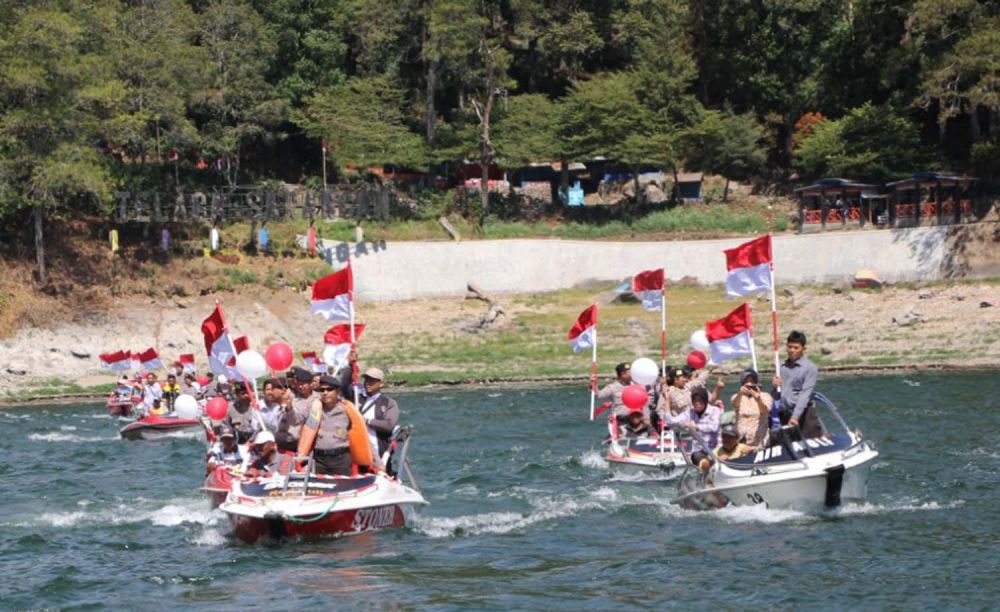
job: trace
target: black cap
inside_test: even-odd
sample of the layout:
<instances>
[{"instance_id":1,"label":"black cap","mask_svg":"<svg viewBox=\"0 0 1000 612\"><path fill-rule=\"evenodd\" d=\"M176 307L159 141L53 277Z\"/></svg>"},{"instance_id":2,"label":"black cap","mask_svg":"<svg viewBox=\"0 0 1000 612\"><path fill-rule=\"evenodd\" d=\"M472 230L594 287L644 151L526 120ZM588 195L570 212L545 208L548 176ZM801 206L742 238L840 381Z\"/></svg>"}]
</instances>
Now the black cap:
<instances>
[{"instance_id":1,"label":"black cap","mask_svg":"<svg viewBox=\"0 0 1000 612\"><path fill-rule=\"evenodd\" d=\"M739 437L739 432L737 426L731 423L726 425L721 428L721 435L726 436Z\"/></svg>"},{"instance_id":2,"label":"black cap","mask_svg":"<svg viewBox=\"0 0 1000 612\"><path fill-rule=\"evenodd\" d=\"M322 375L319 380L319 384L322 386L326 386L333 387L339 390L341 389L341 385L339 380L332 376L326 375Z\"/></svg>"},{"instance_id":3,"label":"black cap","mask_svg":"<svg viewBox=\"0 0 1000 612\"><path fill-rule=\"evenodd\" d=\"M312 373L307 370L300 368L295 368L295 380L300 383L308 383L312 381L313 377Z\"/></svg>"},{"instance_id":4,"label":"black cap","mask_svg":"<svg viewBox=\"0 0 1000 612\"><path fill-rule=\"evenodd\" d=\"M740 375L740 384L746 384L748 379L752 379L755 384L759 382L759 377L756 371L751 369L747 369L742 371Z\"/></svg>"},{"instance_id":5,"label":"black cap","mask_svg":"<svg viewBox=\"0 0 1000 612\"><path fill-rule=\"evenodd\" d=\"M265 383L265 385L269 384L273 387L285 389L287 386L284 380L280 378L269 378Z\"/></svg>"},{"instance_id":6,"label":"black cap","mask_svg":"<svg viewBox=\"0 0 1000 612\"><path fill-rule=\"evenodd\" d=\"M630 370L630 364L622 362L616 365L615 370L617 375L620 376L626 371Z\"/></svg>"}]
</instances>

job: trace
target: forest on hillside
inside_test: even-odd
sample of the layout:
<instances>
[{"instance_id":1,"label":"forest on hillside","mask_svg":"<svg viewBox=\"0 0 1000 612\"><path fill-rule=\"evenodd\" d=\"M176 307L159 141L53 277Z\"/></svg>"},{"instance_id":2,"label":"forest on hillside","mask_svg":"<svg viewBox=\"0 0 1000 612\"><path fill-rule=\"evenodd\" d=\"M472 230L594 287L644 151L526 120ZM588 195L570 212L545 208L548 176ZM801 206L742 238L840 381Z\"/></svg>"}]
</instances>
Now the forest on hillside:
<instances>
[{"instance_id":1,"label":"forest on hillside","mask_svg":"<svg viewBox=\"0 0 1000 612\"><path fill-rule=\"evenodd\" d=\"M331 181L357 180L354 170L386 164L421 172L464 159L510 167L536 162L612 159L629 166L651 165L782 184L831 174L880 182L928 168L970 172L990 181L997 173L1000 161L1000 7L993 1L963 0L8 0L0 17L0 218L25 218L29 211L107 212L119 187L173 189L175 184L232 186L276 179L315 185L321 174L321 145L326 147Z\"/></svg>"}]
</instances>

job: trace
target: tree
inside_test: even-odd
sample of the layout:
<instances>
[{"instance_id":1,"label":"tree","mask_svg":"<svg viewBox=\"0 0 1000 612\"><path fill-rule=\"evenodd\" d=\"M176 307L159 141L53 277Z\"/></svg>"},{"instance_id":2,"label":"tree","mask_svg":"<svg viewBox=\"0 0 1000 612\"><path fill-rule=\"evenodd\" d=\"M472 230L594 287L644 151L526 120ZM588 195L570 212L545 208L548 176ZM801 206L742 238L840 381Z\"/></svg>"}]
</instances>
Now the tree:
<instances>
[{"instance_id":1,"label":"tree","mask_svg":"<svg viewBox=\"0 0 1000 612\"><path fill-rule=\"evenodd\" d=\"M556 105L543 94L524 94L510 97L500 114L494 128L493 140L499 157L508 165L524 165L534 162L546 161L560 157L562 150L558 135L558 110Z\"/></svg>"},{"instance_id":2,"label":"tree","mask_svg":"<svg viewBox=\"0 0 1000 612\"><path fill-rule=\"evenodd\" d=\"M306 100L304 110L293 112L293 118L311 137L326 139L331 149L331 154L338 163L351 163L363 167L375 164L392 163L414 168L426 164L426 151L420 136L405 126L403 110L405 101L403 92L385 77L354 77L342 84L324 89Z\"/></svg>"},{"instance_id":3,"label":"tree","mask_svg":"<svg viewBox=\"0 0 1000 612\"><path fill-rule=\"evenodd\" d=\"M102 39L92 34L111 31L115 20L111 3L67 4L60 2L36 2L14 8L0 22L0 178L4 187L0 190L0 214L8 215L30 208L32 212L38 281L45 283L46 277L43 227L45 216L60 207L89 206L95 209L110 201L114 185L107 166L108 159L99 148L108 119L116 115L122 102L124 86L109 71Z\"/></svg>"},{"instance_id":4,"label":"tree","mask_svg":"<svg viewBox=\"0 0 1000 612\"><path fill-rule=\"evenodd\" d=\"M812 134L804 138L795 152L795 163L804 175L814 178L821 176L842 176L882 182L912 174L933 158L932 154L921 145L918 132L913 123L889 106L877 106L867 103L836 120L825 120L815 125Z\"/></svg>"},{"instance_id":5,"label":"tree","mask_svg":"<svg viewBox=\"0 0 1000 612\"><path fill-rule=\"evenodd\" d=\"M236 185L244 155L252 145L260 146L280 136L278 129L287 112L287 105L265 78L276 49L262 19L250 5L238 0L213 0L201 16L199 36L211 62L211 75L208 87L195 94L192 105L201 135L202 146L220 159L227 183L231 186Z\"/></svg>"},{"instance_id":6,"label":"tree","mask_svg":"<svg viewBox=\"0 0 1000 612\"><path fill-rule=\"evenodd\" d=\"M684 136L685 161L689 167L724 176L726 180L723 197L723 201L727 200L730 179L745 181L762 173L766 163L766 136L764 128L751 113L739 115L728 108L722 111L706 110L699 124L687 131Z\"/></svg>"},{"instance_id":7,"label":"tree","mask_svg":"<svg viewBox=\"0 0 1000 612\"><path fill-rule=\"evenodd\" d=\"M142 0L126 4L118 15L116 26L108 33L111 40L109 47L114 74L125 86L122 112L109 119L107 127L111 146L130 160L146 161L150 157L161 162L165 141L169 146L194 147L198 136L186 112L191 92L205 85L207 59L203 49L194 44L198 19L186 3L180 0Z\"/></svg>"}]
</instances>

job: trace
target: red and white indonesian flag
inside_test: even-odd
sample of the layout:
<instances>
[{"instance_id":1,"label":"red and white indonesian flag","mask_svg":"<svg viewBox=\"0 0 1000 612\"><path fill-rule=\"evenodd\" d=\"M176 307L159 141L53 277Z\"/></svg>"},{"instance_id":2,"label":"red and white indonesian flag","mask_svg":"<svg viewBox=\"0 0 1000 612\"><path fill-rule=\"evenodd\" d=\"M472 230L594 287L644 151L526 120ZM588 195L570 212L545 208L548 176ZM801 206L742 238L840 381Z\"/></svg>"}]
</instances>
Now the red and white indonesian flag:
<instances>
[{"instance_id":1,"label":"red and white indonesian flag","mask_svg":"<svg viewBox=\"0 0 1000 612\"><path fill-rule=\"evenodd\" d=\"M316 352L302 352L301 356L305 365L309 367L314 372L322 373L326 371L326 365L322 359L318 357Z\"/></svg>"},{"instance_id":2,"label":"red and white indonesian flag","mask_svg":"<svg viewBox=\"0 0 1000 612\"><path fill-rule=\"evenodd\" d=\"M330 328L324 335L325 348L322 361L326 365L332 367L334 371L338 370L347 362L352 345L351 333L349 324L339 324ZM359 339L366 325L358 322L354 327L354 342Z\"/></svg>"},{"instance_id":3,"label":"red and white indonesian flag","mask_svg":"<svg viewBox=\"0 0 1000 612\"><path fill-rule=\"evenodd\" d=\"M195 358L194 354L181 354L178 359L182 366L184 372L194 374L196 370L195 365Z\"/></svg>"},{"instance_id":4,"label":"red and white indonesian flag","mask_svg":"<svg viewBox=\"0 0 1000 612\"><path fill-rule=\"evenodd\" d=\"M204 338L210 370L217 375L226 375L230 380L242 381L243 377L236 371L235 364L237 351L226 327L220 305L216 305L211 315L203 321L201 328Z\"/></svg>"},{"instance_id":5,"label":"red and white indonesian flag","mask_svg":"<svg viewBox=\"0 0 1000 612\"><path fill-rule=\"evenodd\" d=\"M596 303L581 313L577 320L568 332L567 337L570 342L574 352L579 352L596 346L596 330L598 315Z\"/></svg>"},{"instance_id":6,"label":"red and white indonesian flag","mask_svg":"<svg viewBox=\"0 0 1000 612\"><path fill-rule=\"evenodd\" d=\"M641 299L644 309L648 311L658 311L662 309L663 305L664 269L660 269L644 271L634 276L632 280L632 291Z\"/></svg>"},{"instance_id":7,"label":"red and white indonesian flag","mask_svg":"<svg viewBox=\"0 0 1000 612\"><path fill-rule=\"evenodd\" d=\"M132 360L130 351L124 351L120 350L112 353L99 354L102 369L109 369L115 372L124 372L128 370L132 367Z\"/></svg>"},{"instance_id":8,"label":"red and white indonesian flag","mask_svg":"<svg viewBox=\"0 0 1000 612\"><path fill-rule=\"evenodd\" d=\"M752 354L752 330L750 304L744 303L723 318L707 322L705 326L706 336L710 343L712 361L717 364L727 360Z\"/></svg>"},{"instance_id":9,"label":"red and white indonesian flag","mask_svg":"<svg viewBox=\"0 0 1000 612\"><path fill-rule=\"evenodd\" d=\"M154 348L148 348L147 350L140 352L132 353L132 360L139 365L135 368L148 370L161 369L163 366L157 352Z\"/></svg>"},{"instance_id":10,"label":"red and white indonesian flag","mask_svg":"<svg viewBox=\"0 0 1000 612\"><path fill-rule=\"evenodd\" d=\"M237 355L245 351L250 349L250 345L248 337L244 335L234 339L233 344L236 350Z\"/></svg>"},{"instance_id":11,"label":"red and white indonesian flag","mask_svg":"<svg viewBox=\"0 0 1000 612\"><path fill-rule=\"evenodd\" d=\"M770 270L772 259L771 236L766 235L728 250L724 250L727 262L726 297L734 297L752 295L771 288L771 274Z\"/></svg>"},{"instance_id":12,"label":"red and white indonesian flag","mask_svg":"<svg viewBox=\"0 0 1000 612\"><path fill-rule=\"evenodd\" d=\"M343 269L318 280L314 283L312 290L311 305L310 313L319 314L328 320L340 320L349 321L351 317L351 304L353 288L353 275L350 263Z\"/></svg>"}]
</instances>

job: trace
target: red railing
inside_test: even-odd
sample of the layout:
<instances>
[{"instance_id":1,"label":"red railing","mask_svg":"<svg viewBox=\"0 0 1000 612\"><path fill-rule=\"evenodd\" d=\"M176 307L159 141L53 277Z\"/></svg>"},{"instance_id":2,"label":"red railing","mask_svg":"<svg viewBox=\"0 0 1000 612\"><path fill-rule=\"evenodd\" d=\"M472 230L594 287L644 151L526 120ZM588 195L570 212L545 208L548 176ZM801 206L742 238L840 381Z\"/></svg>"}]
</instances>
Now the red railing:
<instances>
[{"instance_id":1,"label":"red railing","mask_svg":"<svg viewBox=\"0 0 1000 612\"><path fill-rule=\"evenodd\" d=\"M896 207L896 218L915 218L916 214L916 205L912 204L898 204Z\"/></svg>"},{"instance_id":2,"label":"red railing","mask_svg":"<svg viewBox=\"0 0 1000 612\"><path fill-rule=\"evenodd\" d=\"M936 208L936 202L922 202L921 205L920 212L921 216L927 218L936 216L937 213Z\"/></svg>"},{"instance_id":3,"label":"red railing","mask_svg":"<svg viewBox=\"0 0 1000 612\"><path fill-rule=\"evenodd\" d=\"M817 224L822 222L822 211L819 209L805 209L803 216L803 224Z\"/></svg>"},{"instance_id":4,"label":"red railing","mask_svg":"<svg viewBox=\"0 0 1000 612\"><path fill-rule=\"evenodd\" d=\"M949 199L941 203L941 209L942 215L950 218L954 216L956 209L956 205L954 201Z\"/></svg>"},{"instance_id":5,"label":"red railing","mask_svg":"<svg viewBox=\"0 0 1000 612\"><path fill-rule=\"evenodd\" d=\"M850 207L847 211L847 221L859 221L861 216L861 212L859 207Z\"/></svg>"}]
</instances>

